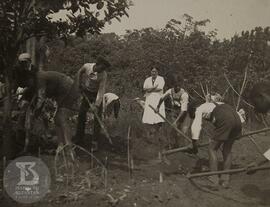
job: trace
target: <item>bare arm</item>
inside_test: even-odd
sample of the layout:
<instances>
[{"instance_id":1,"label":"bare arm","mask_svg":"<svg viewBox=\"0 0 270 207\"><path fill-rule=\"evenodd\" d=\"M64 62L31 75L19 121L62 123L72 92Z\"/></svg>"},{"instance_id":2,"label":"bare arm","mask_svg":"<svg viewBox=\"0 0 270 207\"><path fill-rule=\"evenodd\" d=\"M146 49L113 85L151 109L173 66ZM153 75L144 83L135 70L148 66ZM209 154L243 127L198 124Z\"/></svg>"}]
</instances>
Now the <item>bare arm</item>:
<instances>
[{"instance_id":1,"label":"bare arm","mask_svg":"<svg viewBox=\"0 0 270 207\"><path fill-rule=\"evenodd\" d=\"M153 92L160 92L164 89L159 89L158 86L154 86L156 87L152 87L154 88L150 91Z\"/></svg>"},{"instance_id":2,"label":"bare arm","mask_svg":"<svg viewBox=\"0 0 270 207\"><path fill-rule=\"evenodd\" d=\"M165 83L164 79L162 78L164 77L158 77L160 78L156 81L158 82L153 85L155 86L149 86L146 79L145 83L144 81L144 86L143 88L145 91L150 93L151 92L161 92L163 90Z\"/></svg>"},{"instance_id":3,"label":"bare arm","mask_svg":"<svg viewBox=\"0 0 270 207\"><path fill-rule=\"evenodd\" d=\"M148 80L146 79L144 83L143 88L144 91L149 93L152 92L153 92L153 91L157 86L158 85L152 86L151 87L148 83Z\"/></svg>"},{"instance_id":4,"label":"bare arm","mask_svg":"<svg viewBox=\"0 0 270 207\"><path fill-rule=\"evenodd\" d=\"M107 78L107 73L104 71L102 75L101 81L99 85L99 88L95 103L96 106L100 106L101 103L103 99L103 97L105 93Z\"/></svg>"},{"instance_id":5,"label":"bare arm","mask_svg":"<svg viewBox=\"0 0 270 207\"><path fill-rule=\"evenodd\" d=\"M201 130L202 126L202 112L200 110L196 110L195 114L195 118L192 124L191 129L192 139L195 140L199 140Z\"/></svg>"},{"instance_id":6,"label":"bare arm","mask_svg":"<svg viewBox=\"0 0 270 207\"><path fill-rule=\"evenodd\" d=\"M159 92L163 91L164 85L165 85L165 81L164 81L163 77L159 77L159 79L157 83L157 84L153 90L153 92Z\"/></svg>"},{"instance_id":7,"label":"bare arm","mask_svg":"<svg viewBox=\"0 0 270 207\"><path fill-rule=\"evenodd\" d=\"M164 93L162 97L161 97L157 106L157 109L159 109L161 105L166 99L170 97L171 91L170 89L166 91L165 94Z\"/></svg>"},{"instance_id":8,"label":"bare arm","mask_svg":"<svg viewBox=\"0 0 270 207\"><path fill-rule=\"evenodd\" d=\"M181 121L179 122L183 122L183 121L187 114L188 105L189 97L187 93L184 93L181 98L182 99L181 102L181 110L178 116L175 121L176 122Z\"/></svg>"}]
</instances>

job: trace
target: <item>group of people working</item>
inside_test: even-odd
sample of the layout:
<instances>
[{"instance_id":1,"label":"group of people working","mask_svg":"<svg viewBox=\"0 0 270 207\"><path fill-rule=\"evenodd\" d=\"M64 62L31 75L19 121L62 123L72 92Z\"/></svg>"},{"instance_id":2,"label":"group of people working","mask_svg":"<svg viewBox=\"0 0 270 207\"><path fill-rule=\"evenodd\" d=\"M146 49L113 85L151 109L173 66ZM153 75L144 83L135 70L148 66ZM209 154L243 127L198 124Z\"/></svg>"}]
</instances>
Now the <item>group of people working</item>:
<instances>
[{"instance_id":1,"label":"group of people working","mask_svg":"<svg viewBox=\"0 0 270 207\"><path fill-rule=\"evenodd\" d=\"M84 138L86 115L90 107L97 115L94 121L94 138L97 139L99 135L101 123L98 117L105 118L106 110L113 111L116 119L118 116L120 105L120 101L118 96L112 93L106 93L107 71L111 64L104 57L98 57L95 63L85 63L79 70L75 76L74 80L62 73L54 71L38 71L31 63L31 57L28 53L24 53L19 56L19 66L15 69L14 74L15 84L14 88L23 88L21 100L26 100L30 107L34 102L34 117L39 115L46 99L53 99L57 105L56 113L54 118L58 140L59 144L71 145L72 141L72 133L69 124L69 118L72 111L79 111L76 132L74 141L77 142ZM173 87L164 92L165 83L164 78L158 75L158 71L155 67L151 71L151 76L146 79L143 85L143 89L145 93L145 104L142 122L152 126L153 130L149 136L156 136L166 116L164 101L169 99L172 105L178 112L173 124L187 135L189 128L191 129L192 146L185 152L192 153L198 153L197 143L201 134L203 120L208 121L214 125L214 134L209 145L209 153L210 169L214 171L218 170L218 164L217 153L220 148L223 156L223 170L230 169L232 161L232 147L237 137L241 135L244 120L242 114L238 112L231 106L223 101L222 97L216 93L212 95L208 94L203 102L191 103L188 92L181 85L181 81L177 80L173 81ZM267 112L270 108L270 85L256 85L251 92L252 96L251 100L255 107L260 112ZM221 184L226 188L229 183L229 174L226 174L220 178L214 175L210 179L215 186ZM270 159L270 150L266 154L267 159ZM78 100L82 101L78 105ZM163 146L160 145L161 151Z\"/></svg>"},{"instance_id":2,"label":"group of people working","mask_svg":"<svg viewBox=\"0 0 270 207\"><path fill-rule=\"evenodd\" d=\"M14 89L20 88L24 90L18 90L22 102L26 103L26 109L32 106L34 117L38 117L41 113L47 98L55 101L57 107L54 119L58 141L59 144L70 145L74 142L79 142L84 139L86 117L90 106L92 106L92 110L95 110L100 119L94 118L94 137L96 140L100 132L100 120L108 116L108 112L112 112L114 109L114 115L117 119L120 107L120 100L118 96L112 93L107 93L105 88L106 84L107 76L106 70L110 67L110 63L103 57L99 57L96 59L96 63L86 63L81 67L75 76L74 80L68 76L62 73L54 71L39 71L31 63L31 56L27 53L22 53L18 59L18 65L14 71ZM71 127L69 124L69 120L72 114L72 111L79 111L75 137L72 137ZM25 119L26 110L23 118Z\"/></svg>"},{"instance_id":3,"label":"group of people working","mask_svg":"<svg viewBox=\"0 0 270 207\"><path fill-rule=\"evenodd\" d=\"M165 82L163 77L159 76L156 68L151 69L151 76L145 80L143 88L145 92L145 104L142 122L153 126L153 130L158 134L162 123L166 121L163 117L166 117L164 102L168 97L171 101L173 106L178 108L177 117L174 121L174 125L187 135L189 127L191 131L192 146L184 152L197 154L198 150L197 142L200 138L202 129L202 124L203 120L213 124L214 128L213 136L209 145L209 155L210 171L218 171L218 150L221 150L223 157L223 170L230 170L232 163L232 148L234 143L241 134L242 132L242 125L245 121L245 114L242 108L238 113L232 106L231 106L223 101L223 99L221 95L217 93L212 94L207 94L204 101L198 101L191 103L189 96L186 90L181 87L181 81L173 81L173 87L163 93ZM256 109L261 109L260 112L266 112L270 107L270 87L257 87L257 91L253 90L251 100ZM219 178L217 174L208 178L213 184L215 186L221 185L227 188L229 184L229 174L224 174ZM267 91L264 95L264 102L260 94L262 89ZM264 154L269 159L270 150ZM186 118L192 120L191 122L185 123ZM253 95L258 94L258 97Z\"/></svg>"}]
</instances>

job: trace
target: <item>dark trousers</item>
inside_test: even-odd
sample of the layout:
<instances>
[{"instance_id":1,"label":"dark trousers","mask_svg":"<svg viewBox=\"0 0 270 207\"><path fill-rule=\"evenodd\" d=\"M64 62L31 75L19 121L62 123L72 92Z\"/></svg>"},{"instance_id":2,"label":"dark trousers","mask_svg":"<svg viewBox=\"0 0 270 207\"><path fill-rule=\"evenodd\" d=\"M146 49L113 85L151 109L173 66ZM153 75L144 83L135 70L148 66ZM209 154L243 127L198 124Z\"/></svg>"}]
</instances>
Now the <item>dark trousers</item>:
<instances>
[{"instance_id":1,"label":"dark trousers","mask_svg":"<svg viewBox=\"0 0 270 207\"><path fill-rule=\"evenodd\" d=\"M88 102L85 97L82 100L79 111L77 123L76 136L76 141L78 142L83 140L85 133L85 125L88 111L90 106L89 106ZM100 131L101 127L96 117L94 117L94 124L93 137L93 141L97 140L100 134ZM86 94L88 99L91 104L95 102L96 98L96 94L94 93L90 93ZM99 108L98 106L98 116L101 117L102 111L102 104Z\"/></svg>"}]
</instances>

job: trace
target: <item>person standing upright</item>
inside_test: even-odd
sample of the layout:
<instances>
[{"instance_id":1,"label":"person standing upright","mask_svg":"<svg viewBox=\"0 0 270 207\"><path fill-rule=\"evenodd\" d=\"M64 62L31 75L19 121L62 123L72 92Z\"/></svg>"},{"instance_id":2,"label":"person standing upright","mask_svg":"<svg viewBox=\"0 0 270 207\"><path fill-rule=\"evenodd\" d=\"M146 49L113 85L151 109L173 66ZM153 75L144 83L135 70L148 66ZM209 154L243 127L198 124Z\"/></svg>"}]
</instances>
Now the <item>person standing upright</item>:
<instances>
[{"instance_id":1,"label":"person standing upright","mask_svg":"<svg viewBox=\"0 0 270 207\"><path fill-rule=\"evenodd\" d=\"M151 76L146 79L143 86L143 89L145 93L145 98L146 98L145 102L145 106L142 121L143 123L152 125L157 124L164 122L164 121L159 115L155 113L155 111L150 108L149 105L154 106L152 107L157 108L159 101L163 94L163 90L165 83L164 78L158 75L158 70L154 67L151 71ZM165 117L165 108L164 103L162 103L159 108L159 112Z\"/></svg>"},{"instance_id":2,"label":"person standing upright","mask_svg":"<svg viewBox=\"0 0 270 207\"><path fill-rule=\"evenodd\" d=\"M158 143L159 151L158 156L159 154L159 160L162 160L161 153L164 144L163 143L163 138L160 134L160 129L164 120L151 108L149 107L151 106L155 109L156 109L160 99L161 98L163 94L163 90L165 83L164 78L158 75L158 71L156 68L152 68L151 72L151 76L146 79L143 86L143 89L145 93L145 106L143 114L142 121L143 123L148 125L147 130L147 138L152 141L150 142L157 143ZM159 113L163 116L165 117L165 107L163 102L160 107Z\"/></svg>"}]
</instances>

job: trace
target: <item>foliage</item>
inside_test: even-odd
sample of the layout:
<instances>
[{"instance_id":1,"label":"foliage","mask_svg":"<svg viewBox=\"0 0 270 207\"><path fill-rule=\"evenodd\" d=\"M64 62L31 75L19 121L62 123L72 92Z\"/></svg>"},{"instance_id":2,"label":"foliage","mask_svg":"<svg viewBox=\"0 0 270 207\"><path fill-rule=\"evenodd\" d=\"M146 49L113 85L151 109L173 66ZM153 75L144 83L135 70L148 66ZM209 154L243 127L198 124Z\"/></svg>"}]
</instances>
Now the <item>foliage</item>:
<instances>
[{"instance_id":1,"label":"foliage","mask_svg":"<svg viewBox=\"0 0 270 207\"><path fill-rule=\"evenodd\" d=\"M100 53L106 56L111 62L113 66L110 76L111 87L108 90L114 91L123 96L133 97L142 95L142 85L145 78L150 75L150 69L154 66L159 68L160 74L166 78L166 87L171 87L174 77L177 76L183 86L188 89L192 96L198 96L194 93L193 89L201 93L200 82L204 85L208 85L210 90L214 90L222 93L227 89L228 85L225 80L224 73L226 73L233 85L239 90L241 85L245 68L249 67L248 79L249 85L261 78L269 77L270 57L270 48L267 43L270 39L269 28L262 28L258 27L251 31L243 31L240 35L236 35L229 40L225 39L221 41L216 39L216 35L217 31L204 32L204 27L210 22L208 19L200 21L196 21L188 15L184 15L182 20L171 19L165 27L159 30L151 28L146 28L139 30L127 31L125 35L121 36L114 34L91 35L84 39L76 39L70 40L68 46L60 46L53 43L55 55L48 67L49 69L61 70L73 75L83 63L95 61L95 57ZM56 68L60 65L65 67Z\"/></svg>"},{"instance_id":2,"label":"foliage","mask_svg":"<svg viewBox=\"0 0 270 207\"><path fill-rule=\"evenodd\" d=\"M11 97L14 80L13 79L13 69L16 63L17 57L20 50L25 44L27 40L33 37L37 38L46 37L53 38L57 37L67 41L69 35L74 35L82 37L88 33L92 34L99 33L104 26L106 22L110 22L113 19L119 19L124 15L128 16L127 11L130 5L130 0L0 0L0 7L0 75L4 75L7 98L5 102L3 131L3 144L4 154L10 159L12 155L8 152L12 150L11 135L12 124L11 119L12 104ZM53 18L53 15L59 12L66 12L68 16L64 19L57 19ZM40 61L41 65L43 65L44 54L43 57ZM38 50L43 51L42 45ZM31 56L35 57L37 53L35 53Z\"/></svg>"},{"instance_id":3,"label":"foliage","mask_svg":"<svg viewBox=\"0 0 270 207\"><path fill-rule=\"evenodd\" d=\"M116 1L112 0L2 0L0 4L0 33L2 34L0 38L0 52L1 60L0 64L2 70L12 65L20 47L26 40L33 36L38 37L44 36L55 37L66 39L68 35L75 34L78 36L83 36L87 33L99 33L106 23L107 22L115 18L119 20L120 16L127 15L127 10L130 4L129 0L120 0ZM60 11L65 11L68 13L66 19L55 20L52 16Z\"/></svg>"}]
</instances>

